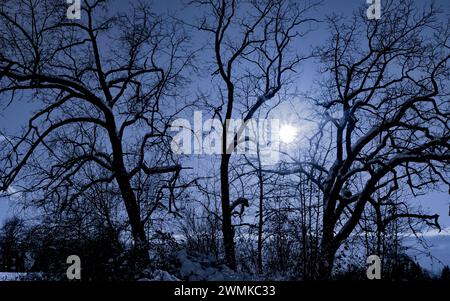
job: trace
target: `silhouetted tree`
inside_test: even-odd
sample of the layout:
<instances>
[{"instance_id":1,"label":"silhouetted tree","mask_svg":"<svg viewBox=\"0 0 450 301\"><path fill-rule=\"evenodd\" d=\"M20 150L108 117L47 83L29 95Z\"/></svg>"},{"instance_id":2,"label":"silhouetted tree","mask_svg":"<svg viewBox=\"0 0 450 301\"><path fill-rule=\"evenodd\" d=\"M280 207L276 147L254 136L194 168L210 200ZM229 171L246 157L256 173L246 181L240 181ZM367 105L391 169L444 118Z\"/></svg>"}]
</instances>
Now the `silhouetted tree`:
<instances>
[{"instance_id":1,"label":"silhouetted tree","mask_svg":"<svg viewBox=\"0 0 450 301\"><path fill-rule=\"evenodd\" d=\"M189 3L200 7L204 14L197 26L199 30L210 34L210 44L213 50L213 65L211 70L216 94L213 98L219 102L213 103L206 101L222 125L221 139L220 174L220 182L222 221L222 228L227 265L234 269L236 265L234 238L235 234L232 222L232 205L233 197L230 193L230 164L231 156L237 145L243 141L243 133L245 124L239 126L234 135L229 123L232 118L238 118L246 122L250 120L260 108L268 104L280 91L289 80L288 75L292 73L295 67L305 58L291 52L293 41L307 32L309 28L303 29L312 20L305 15L316 4L312 3L286 0L276 1L262 1L210 0L206 1L194 0ZM231 132L233 138L229 137Z\"/></svg>"},{"instance_id":2,"label":"silhouetted tree","mask_svg":"<svg viewBox=\"0 0 450 301\"><path fill-rule=\"evenodd\" d=\"M26 239L25 234L26 228L24 222L18 217L14 217L5 221L0 231L0 270L9 272L14 271L23 272L25 268L25 249Z\"/></svg>"},{"instance_id":3,"label":"silhouetted tree","mask_svg":"<svg viewBox=\"0 0 450 301\"><path fill-rule=\"evenodd\" d=\"M63 210L72 202L99 183L105 183L117 186L126 211L133 238L139 265L148 265L147 239L144 224L148 212L142 212L142 201L139 190L155 178L166 174L170 177L179 173L181 166L172 158L168 142L170 138L167 132L171 118L184 107L178 99L178 108L170 103L183 83L182 71L190 62L191 56L185 52L186 35L177 25L156 14L149 5L141 3L134 6L129 14L119 13L112 15L105 10L110 1L100 0L83 0L81 20L68 20L65 14L67 9L65 1L46 0L42 1L4 0L0 9L0 92L3 104L9 100L13 104L27 98L37 109L29 120L27 127L20 136L4 135L1 142L0 191L8 191L14 183L20 183L26 196L30 194L37 204L41 202L54 202ZM92 173L91 169L104 171Z\"/></svg>"},{"instance_id":4,"label":"silhouetted tree","mask_svg":"<svg viewBox=\"0 0 450 301\"><path fill-rule=\"evenodd\" d=\"M322 70L325 78L317 95L310 97L317 106L322 107L321 116L323 120L318 126L318 133L312 139L311 145L319 145L318 152L326 155L321 161L309 160L294 163L295 167L287 167L282 173L302 173L317 185L323 197L320 274L325 278L330 278L337 250L359 225L368 206L373 207L378 230L383 231L388 224L397 219L418 219L433 227L439 228L437 213L430 215L415 211L405 202L397 202L393 199L397 191L409 189L414 196L417 192L438 182L449 185L450 137L448 85L449 33L448 24L440 24L437 18L439 11L432 5L424 11L417 10L412 1L385 1L383 5L383 17L378 20L368 20L364 9L350 22L342 22L336 17L329 18L331 36L326 47L317 50L323 64Z\"/></svg>"},{"instance_id":5,"label":"silhouetted tree","mask_svg":"<svg viewBox=\"0 0 450 301\"><path fill-rule=\"evenodd\" d=\"M450 270L449 266L445 266L442 270L440 279L444 281L450 281Z\"/></svg>"}]
</instances>

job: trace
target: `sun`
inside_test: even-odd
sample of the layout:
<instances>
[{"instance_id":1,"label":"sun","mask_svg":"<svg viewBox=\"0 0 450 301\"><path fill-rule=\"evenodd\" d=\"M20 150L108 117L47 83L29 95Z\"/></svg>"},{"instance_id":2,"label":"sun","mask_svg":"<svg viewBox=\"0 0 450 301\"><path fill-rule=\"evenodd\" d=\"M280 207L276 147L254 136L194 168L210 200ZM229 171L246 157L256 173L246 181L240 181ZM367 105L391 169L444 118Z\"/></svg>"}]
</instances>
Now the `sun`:
<instances>
[{"instance_id":1,"label":"sun","mask_svg":"<svg viewBox=\"0 0 450 301\"><path fill-rule=\"evenodd\" d=\"M280 138L281 142L288 144L293 142L295 140L297 133L297 129L291 125L287 124L283 125L282 125L280 129Z\"/></svg>"}]
</instances>

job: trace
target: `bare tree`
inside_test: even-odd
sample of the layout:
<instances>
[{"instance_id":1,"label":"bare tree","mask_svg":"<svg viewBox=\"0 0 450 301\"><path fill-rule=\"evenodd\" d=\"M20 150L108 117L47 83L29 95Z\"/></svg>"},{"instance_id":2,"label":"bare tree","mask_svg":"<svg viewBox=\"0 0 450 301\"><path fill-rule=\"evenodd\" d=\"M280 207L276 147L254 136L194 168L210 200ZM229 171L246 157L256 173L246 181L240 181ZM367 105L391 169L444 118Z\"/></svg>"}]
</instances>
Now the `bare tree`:
<instances>
[{"instance_id":1,"label":"bare tree","mask_svg":"<svg viewBox=\"0 0 450 301\"><path fill-rule=\"evenodd\" d=\"M139 196L139 185L147 185L149 178L178 175L181 167L171 155L167 130L171 120L184 106L172 104L171 100L179 96L176 89L184 83L182 72L190 63L191 57L186 51L187 35L174 23L169 23L153 12L150 6L142 3L133 8L129 14L106 12L107 1L102 0L82 1L81 20L67 20L65 2L52 0L37 1L30 0L4 0L0 9L0 91L4 105L15 105L27 98L38 108L30 118L23 134L16 136L5 134L1 142L0 190L7 191L14 184L16 189L24 186L23 192L33 192L33 198L61 204L61 208L102 182L116 185L125 206L139 265L148 264L147 244L144 223L146 212L141 212L141 200ZM104 172L88 172L96 169Z\"/></svg>"},{"instance_id":2,"label":"bare tree","mask_svg":"<svg viewBox=\"0 0 450 301\"><path fill-rule=\"evenodd\" d=\"M24 246L26 242L25 236L25 231L26 227L24 221L19 218L15 216L5 221L0 230L0 270L5 271L24 271L24 265L25 255Z\"/></svg>"},{"instance_id":3,"label":"bare tree","mask_svg":"<svg viewBox=\"0 0 450 301\"><path fill-rule=\"evenodd\" d=\"M324 278L330 278L336 252L358 225L367 206L373 207L377 226L382 232L388 224L399 218L418 219L439 229L438 216L418 213L406 202L396 201L395 192L408 188L412 195L439 183L449 184L450 142L450 104L448 96L449 24L439 24L439 12L433 5L419 12L412 1L386 1L383 5L383 17L378 20L367 20L364 9L360 11L351 23L340 22L337 17L328 19L332 35L325 48L318 50L323 63L322 71L325 79L322 83L323 90L311 99L322 108L321 115L323 119L318 126L318 132L312 140L312 145L319 145L318 152L326 155L324 161L310 160L295 163L296 168L283 170L284 173L300 172L317 185L323 197L323 206L320 275Z\"/></svg>"},{"instance_id":4,"label":"bare tree","mask_svg":"<svg viewBox=\"0 0 450 301\"><path fill-rule=\"evenodd\" d=\"M222 228L226 260L228 267L236 268L234 237L234 231L232 223L232 215L229 173L231 156L238 143L242 143L243 124L236 132L234 139L227 137L231 118L239 118L245 122L249 121L260 108L268 104L290 80L288 76L305 57L300 57L291 51L292 42L297 38L305 34L310 28L301 29L313 20L305 16L315 3L299 3L295 1L260 1L212 0L208 1L198 0L190 3L202 7L206 13L197 27L211 36L211 44L214 54L212 74L217 94L212 98L217 101L212 104L214 111L214 117L218 118L222 125L222 153L220 161L220 176L222 220Z\"/></svg>"}]
</instances>

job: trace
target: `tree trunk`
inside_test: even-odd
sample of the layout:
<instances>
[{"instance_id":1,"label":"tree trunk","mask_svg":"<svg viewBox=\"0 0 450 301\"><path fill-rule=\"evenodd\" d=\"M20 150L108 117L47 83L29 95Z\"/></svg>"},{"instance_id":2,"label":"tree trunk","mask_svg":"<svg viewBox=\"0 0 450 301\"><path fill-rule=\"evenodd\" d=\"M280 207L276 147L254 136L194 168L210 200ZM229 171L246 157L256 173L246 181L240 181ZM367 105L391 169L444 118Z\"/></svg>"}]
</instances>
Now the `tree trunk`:
<instances>
[{"instance_id":1,"label":"tree trunk","mask_svg":"<svg viewBox=\"0 0 450 301\"><path fill-rule=\"evenodd\" d=\"M334 231L334 226L333 217L325 210L323 217L323 223L322 238L320 246L320 256L318 273L321 280L329 280L331 279L334 261L335 255L337 251L337 244L333 241ZM325 202L326 205L328 202Z\"/></svg>"},{"instance_id":2,"label":"tree trunk","mask_svg":"<svg viewBox=\"0 0 450 301\"><path fill-rule=\"evenodd\" d=\"M148 246L146 234L143 223L140 218L140 210L135 197L134 193L128 180L122 176L117 176L116 178L119 185L126 209L131 228L131 230L134 242L134 250L135 266L138 271L145 269L149 265L150 261L148 253Z\"/></svg>"},{"instance_id":3,"label":"tree trunk","mask_svg":"<svg viewBox=\"0 0 450 301\"><path fill-rule=\"evenodd\" d=\"M227 265L230 269L235 269L236 267L235 251L234 240L234 230L232 225L230 205L229 184L229 179L228 175L230 155L225 153L221 157L220 175L221 187L221 194L222 216L222 229L224 242L225 256L226 261Z\"/></svg>"},{"instance_id":4,"label":"tree trunk","mask_svg":"<svg viewBox=\"0 0 450 301\"><path fill-rule=\"evenodd\" d=\"M258 170L257 172L259 185L259 210L258 233L258 247L257 245L258 250L257 257L258 271L261 275L263 272L263 261L262 257L263 239L263 234L264 212L264 176L263 174L260 153L260 146L257 142L257 148Z\"/></svg>"},{"instance_id":5,"label":"tree trunk","mask_svg":"<svg viewBox=\"0 0 450 301\"><path fill-rule=\"evenodd\" d=\"M108 132L113 153L113 166L116 180L120 189L122 198L124 202L134 242L134 251L135 267L139 272L149 266L150 261L148 253L148 244L144 225L141 220L140 209L135 195L130 182L130 178L126 169L123 157L123 151L121 141L117 135L114 117L112 116L107 116L106 120L108 125Z\"/></svg>"},{"instance_id":6,"label":"tree trunk","mask_svg":"<svg viewBox=\"0 0 450 301\"><path fill-rule=\"evenodd\" d=\"M259 212L258 233L258 259L257 257L258 269L259 273L262 274L263 270L262 250L263 228L263 213L264 205L263 207L264 195L264 190L263 177L260 169L259 174Z\"/></svg>"},{"instance_id":7,"label":"tree trunk","mask_svg":"<svg viewBox=\"0 0 450 301\"><path fill-rule=\"evenodd\" d=\"M330 280L332 275L333 268L336 251L334 248L323 246L322 245L321 252L321 257L319 263L319 279L322 280Z\"/></svg>"}]
</instances>

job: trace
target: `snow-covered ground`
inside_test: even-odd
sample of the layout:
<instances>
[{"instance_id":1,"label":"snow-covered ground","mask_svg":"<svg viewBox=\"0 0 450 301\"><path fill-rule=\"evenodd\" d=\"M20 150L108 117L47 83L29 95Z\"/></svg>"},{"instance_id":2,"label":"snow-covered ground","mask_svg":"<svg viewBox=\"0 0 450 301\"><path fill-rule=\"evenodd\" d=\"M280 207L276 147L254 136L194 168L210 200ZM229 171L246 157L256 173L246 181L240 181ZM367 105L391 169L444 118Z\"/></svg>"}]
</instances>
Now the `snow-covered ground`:
<instances>
[{"instance_id":1,"label":"snow-covered ground","mask_svg":"<svg viewBox=\"0 0 450 301\"><path fill-rule=\"evenodd\" d=\"M138 281L243 281L258 280L250 275L241 273L237 273L231 270L223 264L217 262L212 258L204 256L194 257L187 254L186 250L180 250L174 254L174 258L171 259L175 261L174 266L171 271L155 270L151 276L139 278Z\"/></svg>"},{"instance_id":2,"label":"snow-covered ground","mask_svg":"<svg viewBox=\"0 0 450 301\"><path fill-rule=\"evenodd\" d=\"M7 272L0 272L0 281L17 281L21 280L27 276L27 273L23 273Z\"/></svg>"},{"instance_id":3,"label":"snow-covered ground","mask_svg":"<svg viewBox=\"0 0 450 301\"><path fill-rule=\"evenodd\" d=\"M429 271L434 275L440 275L442 268L446 265L450 266L450 234L446 233L445 234L435 235L430 235L426 238L428 249L424 249L423 246L418 245L414 239L404 242L408 249L407 253L423 267Z\"/></svg>"}]
</instances>

